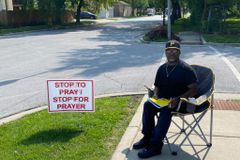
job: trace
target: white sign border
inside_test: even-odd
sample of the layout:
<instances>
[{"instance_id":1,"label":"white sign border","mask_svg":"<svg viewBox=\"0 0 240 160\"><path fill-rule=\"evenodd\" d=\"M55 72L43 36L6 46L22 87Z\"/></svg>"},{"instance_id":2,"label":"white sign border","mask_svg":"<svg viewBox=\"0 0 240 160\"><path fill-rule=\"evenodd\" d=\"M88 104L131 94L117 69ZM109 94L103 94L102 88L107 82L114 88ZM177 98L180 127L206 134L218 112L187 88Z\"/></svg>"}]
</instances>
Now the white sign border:
<instances>
[{"instance_id":1,"label":"white sign border","mask_svg":"<svg viewBox=\"0 0 240 160\"><path fill-rule=\"evenodd\" d=\"M94 80L90 79L82 79L78 80L74 79L75 80L71 79L58 79L60 80L54 79L49 79L47 80L47 84L48 100L48 112L51 113L67 112L95 112L95 99L94 84ZM92 85L92 106L93 104L92 110L60 110L50 111L50 100L49 91L49 87L48 82L50 81L90 81Z\"/></svg>"}]
</instances>

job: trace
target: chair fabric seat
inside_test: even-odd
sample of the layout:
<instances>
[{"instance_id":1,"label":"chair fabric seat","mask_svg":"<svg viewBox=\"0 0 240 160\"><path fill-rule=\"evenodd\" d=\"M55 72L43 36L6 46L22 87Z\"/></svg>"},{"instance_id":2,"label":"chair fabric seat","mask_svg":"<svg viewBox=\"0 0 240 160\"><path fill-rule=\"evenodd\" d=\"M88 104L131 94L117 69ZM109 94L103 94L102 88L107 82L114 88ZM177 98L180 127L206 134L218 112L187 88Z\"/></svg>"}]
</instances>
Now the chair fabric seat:
<instances>
[{"instance_id":1,"label":"chair fabric seat","mask_svg":"<svg viewBox=\"0 0 240 160\"><path fill-rule=\"evenodd\" d=\"M181 106L179 110L180 111L176 111L179 113L184 114L193 114L202 112L207 109L209 109L209 108L211 105L209 101L208 100L204 102L200 105L196 106L195 106L185 103L187 102L182 102ZM193 106L194 110L194 111L191 109L188 108L192 108Z\"/></svg>"}]
</instances>

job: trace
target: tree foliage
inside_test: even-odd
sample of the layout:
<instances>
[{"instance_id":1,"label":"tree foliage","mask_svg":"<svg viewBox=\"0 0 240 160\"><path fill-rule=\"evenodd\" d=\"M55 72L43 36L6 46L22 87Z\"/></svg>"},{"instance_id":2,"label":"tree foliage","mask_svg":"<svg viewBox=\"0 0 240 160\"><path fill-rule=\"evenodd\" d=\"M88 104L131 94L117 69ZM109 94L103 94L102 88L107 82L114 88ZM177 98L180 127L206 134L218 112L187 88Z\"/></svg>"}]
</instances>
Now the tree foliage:
<instances>
[{"instance_id":1,"label":"tree foliage","mask_svg":"<svg viewBox=\"0 0 240 160\"><path fill-rule=\"evenodd\" d=\"M37 0L22 0L23 8L23 10L27 11L28 10L33 10L37 9Z\"/></svg>"},{"instance_id":2,"label":"tree foliage","mask_svg":"<svg viewBox=\"0 0 240 160\"><path fill-rule=\"evenodd\" d=\"M32 10L39 10L42 14L44 16L48 18L49 22L49 24L54 23L60 23L60 18L63 13L67 10L69 10L75 12L77 16L77 22L80 22L80 13L82 8L84 8L89 11L96 13L100 12L101 7L102 8L107 8L117 1L118 0L22 0L23 8L23 10L29 11Z\"/></svg>"},{"instance_id":3,"label":"tree foliage","mask_svg":"<svg viewBox=\"0 0 240 160\"><path fill-rule=\"evenodd\" d=\"M77 16L77 22L80 22L80 13L82 9L90 11L95 13L99 13L102 8L107 8L119 0L22 0L23 10L29 11L33 10L37 10L41 11L43 16L48 17L49 21L59 23L59 16L64 13L65 10L69 10L75 12ZM189 12L191 16L190 15L190 19L192 24L198 24L207 19L210 6L215 5L222 5L224 8L224 14L231 17L235 16L236 17L240 17L240 0L171 0L173 8L171 20L175 20L181 17L181 13L185 13ZM139 15L143 14L146 8L155 8L156 11L163 14L163 21L165 25L165 19L167 4L167 0L122 0L132 5L133 12L137 8Z\"/></svg>"},{"instance_id":4,"label":"tree foliage","mask_svg":"<svg viewBox=\"0 0 240 160\"><path fill-rule=\"evenodd\" d=\"M233 6L230 7L227 13L228 16L235 17L240 17L240 1L235 1L235 4L234 2Z\"/></svg>"},{"instance_id":5,"label":"tree foliage","mask_svg":"<svg viewBox=\"0 0 240 160\"><path fill-rule=\"evenodd\" d=\"M56 23L61 23L61 15L64 13L65 9L65 0L37 0L38 8L39 11L41 11L41 13L47 17L48 17L48 22L49 24Z\"/></svg>"}]
</instances>

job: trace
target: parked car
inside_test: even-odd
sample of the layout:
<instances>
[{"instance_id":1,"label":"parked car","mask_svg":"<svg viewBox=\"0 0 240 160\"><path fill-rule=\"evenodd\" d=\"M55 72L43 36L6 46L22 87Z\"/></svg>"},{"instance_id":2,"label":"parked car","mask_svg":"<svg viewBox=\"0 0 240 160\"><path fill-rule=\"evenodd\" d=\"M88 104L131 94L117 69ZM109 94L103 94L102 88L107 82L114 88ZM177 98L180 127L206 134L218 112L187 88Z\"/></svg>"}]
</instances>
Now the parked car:
<instances>
[{"instance_id":1,"label":"parked car","mask_svg":"<svg viewBox=\"0 0 240 160\"><path fill-rule=\"evenodd\" d=\"M155 10L154 8L148 8L147 11L147 15L150 16L154 16L156 11Z\"/></svg>"},{"instance_id":2,"label":"parked car","mask_svg":"<svg viewBox=\"0 0 240 160\"><path fill-rule=\"evenodd\" d=\"M150 12L146 14L148 15L146 16L154 16L154 13Z\"/></svg>"},{"instance_id":3,"label":"parked car","mask_svg":"<svg viewBox=\"0 0 240 160\"><path fill-rule=\"evenodd\" d=\"M96 15L90 12L86 11L82 11L80 15L80 18L83 19L95 19L98 17ZM75 17L76 19L77 14L76 12Z\"/></svg>"}]
</instances>

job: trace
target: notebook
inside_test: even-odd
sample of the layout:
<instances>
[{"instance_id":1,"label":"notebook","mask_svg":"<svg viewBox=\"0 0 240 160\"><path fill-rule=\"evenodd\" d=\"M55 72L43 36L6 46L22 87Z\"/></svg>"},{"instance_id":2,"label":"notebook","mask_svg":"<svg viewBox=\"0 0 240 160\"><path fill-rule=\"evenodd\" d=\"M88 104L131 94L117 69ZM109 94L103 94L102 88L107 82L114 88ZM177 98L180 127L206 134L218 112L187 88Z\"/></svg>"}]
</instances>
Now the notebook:
<instances>
[{"instance_id":1,"label":"notebook","mask_svg":"<svg viewBox=\"0 0 240 160\"><path fill-rule=\"evenodd\" d=\"M160 108L164 107L169 105L170 101L169 99L161 98L157 99L153 98L148 98L148 101L154 105L155 107Z\"/></svg>"}]
</instances>

